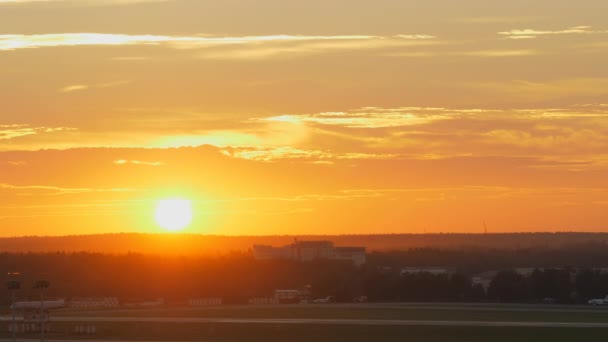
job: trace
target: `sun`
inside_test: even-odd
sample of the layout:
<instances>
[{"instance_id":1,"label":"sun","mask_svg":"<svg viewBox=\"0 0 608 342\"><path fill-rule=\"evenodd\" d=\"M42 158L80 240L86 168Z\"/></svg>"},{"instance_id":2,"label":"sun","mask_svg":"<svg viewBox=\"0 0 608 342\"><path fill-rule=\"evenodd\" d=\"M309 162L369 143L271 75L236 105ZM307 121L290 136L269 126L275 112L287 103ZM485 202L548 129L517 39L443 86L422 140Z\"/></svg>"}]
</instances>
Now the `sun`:
<instances>
[{"instance_id":1,"label":"sun","mask_svg":"<svg viewBox=\"0 0 608 342\"><path fill-rule=\"evenodd\" d=\"M157 206L156 205L155 217L157 224L168 231L175 232L182 230L191 224L193 215L192 208L192 204L190 200L180 199L165 199L158 201Z\"/></svg>"}]
</instances>

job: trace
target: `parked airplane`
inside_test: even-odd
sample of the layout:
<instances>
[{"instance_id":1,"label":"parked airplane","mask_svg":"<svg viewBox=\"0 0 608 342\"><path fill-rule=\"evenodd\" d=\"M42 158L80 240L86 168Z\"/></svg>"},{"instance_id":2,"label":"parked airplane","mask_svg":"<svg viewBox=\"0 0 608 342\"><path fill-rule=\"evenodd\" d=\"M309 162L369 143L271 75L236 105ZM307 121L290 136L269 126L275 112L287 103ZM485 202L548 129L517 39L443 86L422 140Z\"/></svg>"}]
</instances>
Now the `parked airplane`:
<instances>
[{"instance_id":1,"label":"parked airplane","mask_svg":"<svg viewBox=\"0 0 608 342\"><path fill-rule=\"evenodd\" d=\"M329 296L325 298L322 298L316 299L311 302L314 304L323 304L332 303L334 302L334 298L333 296Z\"/></svg>"},{"instance_id":2,"label":"parked airplane","mask_svg":"<svg viewBox=\"0 0 608 342\"><path fill-rule=\"evenodd\" d=\"M608 296L607 296L603 299L592 299L588 301L588 304L593 305L608 305Z\"/></svg>"}]
</instances>

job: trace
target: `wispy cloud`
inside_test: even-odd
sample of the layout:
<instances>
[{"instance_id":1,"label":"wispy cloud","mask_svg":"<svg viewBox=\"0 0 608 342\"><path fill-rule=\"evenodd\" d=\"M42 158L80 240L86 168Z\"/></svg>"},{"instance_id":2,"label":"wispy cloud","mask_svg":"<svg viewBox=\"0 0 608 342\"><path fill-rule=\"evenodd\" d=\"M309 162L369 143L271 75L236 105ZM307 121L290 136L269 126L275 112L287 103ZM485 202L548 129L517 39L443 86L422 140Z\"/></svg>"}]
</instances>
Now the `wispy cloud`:
<instances>
[{"instance_id":1,"label":"wispy cloud","mask_svg":"<svg viewBox=\"0 0 608 342\"><path fill-rule=\"evenodd\" d=\"M564 35L579 34L588 34L601 33L605 33L608 31L601 31L595 30L590 26L578 26L560 30L549 30L527 29L515 29L507 31L503 31L498 33L500 35L505 36L506 39L533 39L542 36Z\"/></svg>"},{"instance_id":2,"label":"wispy cloud","mask_svg":"<svg viewBox=\"0 0 608 342\"><path fill-rule=\"evenodd\" d=\"M133 165L154 166L159 166L163 165L163 163L158 161L154 161L152 162L148 161L132 160L118 159L120 160L115 160L113 163L117 165L129 165L129 164Z\"/></svg>"},{"instance_id":3,"label":"wispy cloud","mask_svg":"<svg viewBox=\"0 0 608 342\"><path fill-rule=\"evenodd\" d=\"M477 57L490 58L513 57L531 56L544 54L546 52L534 49L489 49L485 50L459 51L396 51L389 52L383 55L390 57L410 57L414 58L437 57Z\"/></svg>"},{"instance_id":4,"label":"wispy cloud","mask_svg":"<svg viewBox=\"0 0 608 342\"><path fill-rule=\"evenodd\" d=\"M541 52L537 50L529 49L524 49L522 50L480 50L464 52L460 54L466 56L485 57L510 57L531 56L541 54Z\"/></svg>"},{"instance_id":5,"label":"wispy cloud","mask_svg":"<svg viewBox=\"0 0 608 342\"><path fill-rule=\"evenodd\" d=\"M369 46L401 46L413 41L428 41L433 40L434 36L422 35L407 35L385 36L361 35L333 35L323 36L317 35L313 36L303 35L276 35L232 37L187 36L144 35L111 34L97 33L63 33L59 34L21 35L0 35L0 50L8 51L12 50L51 47L84 46L104 45L109 46L132 45L161 45L174 48L189 49L216 46L229 46L249 44L254 47L267 43L279 43L326 42L327 45L320 45L316 48L336 46L344 48L353 48ZM334 45L339 42L343 45Z\"/></svg>"},{"instance_id":6,"label":"wispy cloud","mask_svg":"<svg viewBox=\"0 0 608 342\"><path fill-rule=\"evenodd\" d=\"M7 164L11 166L19 167L20 166L24 166L28 164L28 162L23 160L8 160L10 161L6 161L6 165Z\"/></svg>"},{"instance_id":7,"label":"wispy cloud","mask_svg":"<svg viewBox=\"0 0 608 342\"><path fill-rule=\"evenodd\" d=\"M543 167L553 167L566 168L573 171L604 165L604 151L608 149L608 110L600 105L590 105L564 108L527 109L467 109L412 107L385 108L369 107L341 112L326 112L315 114L292 114L256 119L260 122L278 122L307 127L311 133L310 141L319 141L315 148L302 151L290 149L249 149L238 151L233 155L247 159L267 160L286 158L305 160L333 161L347 159L394 159L440 160L447 158L457 158L477 155L545 158L549 156L558 156L562 159L539 164ZM343 152L342 146L349 146L360 153L336 152L335 148Z\"/></svg>"},{"instance_id":8,"label":"wispy cloud","mask_svg":"<svg viewBox=\"0 0 608 342\"><path fill-rule=\"evenodd\" d=\"M206 50L198 56L204 59L224 59L247 60L264 59L282 57L312 55L322 53L329 53L339 51L363 51L374 50L408 48L436 45L442 43L433 36L427 35L395 35L393 36L360 36L355 39L326 39L320 40L314 39L308 40L286 41L277 41L270 44L242 45L232 45L224 49L210 50Z\"/></svg>"},{"instance_id":9,"label":"wispy cloud","mask_svg":"<svg viewBox=\"0 0 608 342\"><path fill-rule=\"evenodd\" d=\"M85 84L82 84L70 85L60 88L59 91L63 93L69 93L73 92L86 90L94 88L106 88L123 85L130 83L130 81L115 81L113 82L101 83L89 85Z\"/></svg>"},{"instance_id":10,"label":"wispy cloud","mask_svg":"<svg viewBox=\"0 0 608 342\"><path fill-rule=\"evenodd\" d=\"M374 159L378 160L383 159L393 159L397 157L397 154L353 153L336 153L328 150L324 151L320 150L303 149L285 146L281 147L253 147L241 146L239 147L230 147L222 149L222 153L228 156L238 158L259 161L268 161L289 160L306 161L317 164L332 164L334 160L351 160Z\"/></svg>"},{"instance_id":11,"label":"wispy cloud","mask_svg":"<svg viewBox=\"0 0 608 342\"><path fill-rule=\"evenodd\" d=\"M71 86L66 86L60 89L60 92L67 93L73 92L76 91L85 90L89 88L89 86L87 85L69 85Z\"/></svg>"},{"instance_id":12,"label":"wispy cloud","mask_svg":"<svg viewBox=\"0 0 608 342\"><path fill-rule=\"evenodd\" d=\"M316 114L284 115L258 119L262 121L294 123L312 123L324 125L333 125L354 128L372 128L393 127L419 125L433 121L447 119L448 117L443 115L423 113L418 110L421 108L413 107L391 108L366 107L347 112L325 112Z\"/></svg>"},{"instance_id":13,"label":"wispy cloud","mask_svg":"<svg viewBox=\"0 0 608 342\"><path fill-rule=\"evenodd\" d=\"M4 190L31 191L29 192L23 192L19 194L24 195L31 195L33 191L37 195L59 195L70 194L91 193L114 192L129 192L136 191L135 189L123 188L67 188L54 186L38 185L16 185L12 184L0 183L0 190Z\"/></svg>"},{"instance_id":14,"label":"wispy cloud","mask_svg":"<svg viewBox=\"0 0 608 342\"><path fill-rule=\"evenodd\" d=\"M33 127L29 125L23 124L12 124L10 125L0 125L0 140L7 140L11 139L30 135L52 133L56 132L69 131L74 131L76 128L62 127Z\"/></svg>"}]
</instances>

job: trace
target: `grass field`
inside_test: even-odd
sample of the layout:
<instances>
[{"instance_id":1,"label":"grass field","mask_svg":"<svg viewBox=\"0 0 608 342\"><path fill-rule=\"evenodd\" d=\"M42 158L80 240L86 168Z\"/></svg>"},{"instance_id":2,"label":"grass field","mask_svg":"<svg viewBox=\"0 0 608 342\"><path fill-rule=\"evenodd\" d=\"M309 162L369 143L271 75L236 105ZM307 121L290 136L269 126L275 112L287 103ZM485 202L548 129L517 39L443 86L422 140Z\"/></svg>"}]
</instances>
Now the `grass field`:
<instances>
[{"instance_id":1,"label":"grass field","mask_svg":"<svg viewBox=\"0 0 608 342\"><path fill-rule=\"evenodd\" d=\"M460 341L467 342L518 342L537 341L566 342L575 341L580 342L605 340L607 329L547 328L500 328L478 327L415 327L379 326L292 326L233 324L177 324L134 324L130 325L110 324L98 325L99 333L95 338L71 334L69 325L54 325L52 334L47 338L83 340L91 339L120 340L185 341L214 341L219 342L246 341L259 342L312 341L316 342L335 341L397 341L430 342ZM22 337L37 338L36 334ZM8 334L4 333L0 338L8 338Z\"/></svg>"}]
</instances>

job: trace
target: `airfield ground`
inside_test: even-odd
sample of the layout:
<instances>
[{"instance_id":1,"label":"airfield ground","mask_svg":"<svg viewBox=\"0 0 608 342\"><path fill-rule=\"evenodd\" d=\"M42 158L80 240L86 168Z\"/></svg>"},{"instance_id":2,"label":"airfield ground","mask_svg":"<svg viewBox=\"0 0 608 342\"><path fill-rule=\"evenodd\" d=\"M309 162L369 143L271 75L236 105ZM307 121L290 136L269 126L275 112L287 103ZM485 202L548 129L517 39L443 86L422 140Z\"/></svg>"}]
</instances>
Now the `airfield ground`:
<instances>
[{"instance_id":1,"label":"airfield ground","mask_svg":"<svg viewBox=\"0 0 608 342\"><path fill-rule=\"evenodd\" d=\"M48 337L52 339L85 340L89 339L108 340L190 341L355 341L469 341L473 342L480 341L596 341L604 338L608 332L608 308L576 306L488 305L462 304L370 304L334 305L248 306L224 306L201 308L171 308L81 311L66 310L55 313L53 320L53 333ZM96 325L97 332L95 336L74 335L73 328L79 324ZM9 337L8 333L1 332L0 339ZM36 338L35 334L21 338ZM1 318L6 321L10 318L6 315Z\"/></svg>"},{"instance_id":2,"label":"airfield ground","mask_svg":"<svg viewBox=\"0 0 608 342\"><path fill-rule=\"evenodd\" d=\"M132 309L122 310L76 311L65 310L57 313L55 317L115 317L210 318L242 318L323 319L355 319L396 320L485 321L548 322L571 322L608 323L608 307L574 306L474 304L424 304L420 303L406 304L340 304L318 305L232 306L216 306L201 308Z\"/></svg>"}]
</instances>

